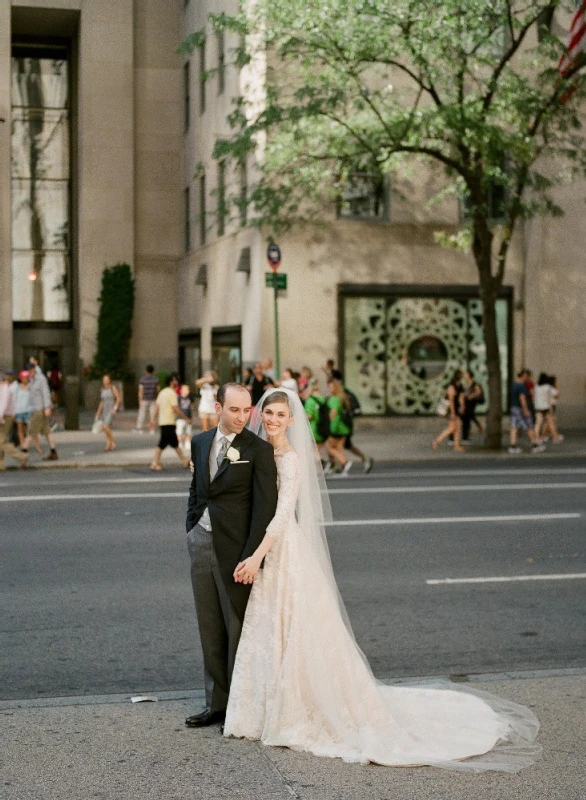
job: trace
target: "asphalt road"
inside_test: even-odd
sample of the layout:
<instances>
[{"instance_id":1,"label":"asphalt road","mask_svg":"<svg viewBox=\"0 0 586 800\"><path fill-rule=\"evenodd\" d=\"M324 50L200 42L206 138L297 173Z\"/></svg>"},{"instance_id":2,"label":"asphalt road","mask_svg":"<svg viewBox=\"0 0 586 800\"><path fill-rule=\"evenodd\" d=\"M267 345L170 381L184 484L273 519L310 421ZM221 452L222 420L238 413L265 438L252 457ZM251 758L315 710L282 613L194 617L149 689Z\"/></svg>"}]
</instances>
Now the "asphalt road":
<instances>
[{"instance_id":1,"label":"asphalt road","mask_svg":"<svg viewBox=\"0 0 586 800\"><path fill-rule=\"evenodd\" d=\"M378 677L497 672L586 666L586 460L575 459L531 466L526 460L501 463L476 461L468 469L431 463L390 468L329 482L335 523L327 529L334 567L356 636ZM5 473L0 479L0 535L2 543L3 624L1 697L16 698L201 688L201 662L185 544L184 524L188 479L184 472L167 470L163 478L139 468L135 470L28 472Z\"/></svg>"}]
</instances>

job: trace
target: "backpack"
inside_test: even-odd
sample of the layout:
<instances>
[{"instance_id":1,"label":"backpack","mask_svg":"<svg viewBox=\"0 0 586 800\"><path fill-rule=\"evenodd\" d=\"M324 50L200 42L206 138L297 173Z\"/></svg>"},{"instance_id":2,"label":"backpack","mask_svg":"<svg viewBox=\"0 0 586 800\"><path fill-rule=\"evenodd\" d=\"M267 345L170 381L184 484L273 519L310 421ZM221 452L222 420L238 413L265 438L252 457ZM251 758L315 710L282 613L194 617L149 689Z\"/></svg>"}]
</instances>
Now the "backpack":
<instances>
[{"instance_id":1,"label":"backpack","mask_svg":"<svg viewBox=\"0 0 586 800\"><path fill-rule=\"evenodd\" d=\"M330 436L330 410L326 401L322 402L318 401L314 396L314 400L318 407L318 416L316 425L316 429L319 436L321 438L325 441Z\"/></svg>"},{"instance_id":2,"label":"backpack","mask_svg":"<svg viewBox=\"0 0 586 800\"><path fill-rule=\"evenodd\" d=\"M354 393L345 387L344 386L344 390L348 398L350 403L351 411L352 416L356 416L361 415L362 412L359 400Z\"/></svg>"}]
</instances>

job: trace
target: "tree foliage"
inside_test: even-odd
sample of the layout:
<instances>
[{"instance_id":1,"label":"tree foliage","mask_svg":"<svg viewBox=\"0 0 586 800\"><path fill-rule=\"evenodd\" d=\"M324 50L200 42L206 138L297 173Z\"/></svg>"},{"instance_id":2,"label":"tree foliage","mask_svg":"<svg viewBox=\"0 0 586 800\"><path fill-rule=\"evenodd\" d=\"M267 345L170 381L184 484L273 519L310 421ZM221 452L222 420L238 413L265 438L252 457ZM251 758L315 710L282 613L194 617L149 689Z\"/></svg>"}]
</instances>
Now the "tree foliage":
<instances>
[{"instance_id":1,"label":"tree foliage","mask_svg":"<svg viewBox=\"0 0 586 800\"><path fill-rule=\"evenodd\" d=\"M350 174L359 170L377 176L394 175L417 159L440 167L445 175L442 197L451 193L465 199L468 212L461 231L451 236L439 234L438 241L471 248L478 270L480 294L484 304L490 405L488 443L500 442L500 368L493 305L503 282L511 238L518 220L540 214L561 214L551 189L586 172L586 159L580 109L586 94L586 77L575 63L562 78L556 66L565 49L565 35L558 11L573 11L573 4L562 0L317 0L259 0L236 15L211 15L211 26L238 33L242 45L235 50L236 62L264 81L263 97L243 92L229 118L230 133L217 139L213 156L238 163L253 155L259 172L247 198L255 224L275 233L326 214ZM498 221L492 217L490 198L496 187L502 200ZM202 30L185 42L186 50L202 44Z\"/></svg>"},{"instance_id":2,"label":"tree foliage","mask_svg":"<svg viewBox=\"0 0 586 800\"><path fill-rule=\"evenodd\" d=\"M97 376L108 374L113 378L123 380L129 377L128 364L129 351L132 332L132 321L134 309L134 282L130 265L124 263L120 263L103 270L101 293L99 297L99 308L97 338L97 352L94 360L93 371Z\"/></svg>"}]
</instances>

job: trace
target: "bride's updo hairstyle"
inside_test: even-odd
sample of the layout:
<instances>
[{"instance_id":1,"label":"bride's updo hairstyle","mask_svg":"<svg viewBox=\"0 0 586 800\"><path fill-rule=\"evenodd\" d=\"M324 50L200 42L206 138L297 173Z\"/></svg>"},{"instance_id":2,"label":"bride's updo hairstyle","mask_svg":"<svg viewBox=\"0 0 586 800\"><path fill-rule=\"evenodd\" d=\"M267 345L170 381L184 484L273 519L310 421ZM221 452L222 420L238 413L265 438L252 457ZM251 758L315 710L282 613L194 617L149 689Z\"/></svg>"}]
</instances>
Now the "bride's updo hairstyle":
<instances>
[{"instance_id":1,"label":"bride's updo hairstyle","mask_svg":"<svg viewBox=\"0 0 586 800\"><path fill-rule=\"evenodd\" d=\"M274 403L280 403L288 405L290 416L293 417L293 410L290 403L289 398L286 392L277 389L266 397L262 405L262 411L268 406Z\"/></svg>"}]
</instances>

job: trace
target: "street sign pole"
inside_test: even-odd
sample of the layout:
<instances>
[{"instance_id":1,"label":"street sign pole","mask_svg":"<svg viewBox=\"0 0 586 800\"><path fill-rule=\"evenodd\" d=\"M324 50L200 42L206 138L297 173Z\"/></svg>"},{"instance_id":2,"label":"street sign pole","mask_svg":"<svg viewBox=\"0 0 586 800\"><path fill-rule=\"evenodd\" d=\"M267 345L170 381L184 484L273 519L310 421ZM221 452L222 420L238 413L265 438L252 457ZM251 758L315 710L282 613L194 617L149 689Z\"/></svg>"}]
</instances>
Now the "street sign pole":
<instances>
[{"instance_id":1,"label":"street sign pole","mask_svg":"<svg viewBox=\"0 0 586 800\"><path fill-rule=\"evenodd\" d=\"M278 314L278 293L277 282L274 280L274 314L275 336L275 369L276 379L280 380L281 375L280 362L279 327Z\"/></svg>"},{"instance_id":2,"label":"street sign pole","mask_svg":"<svg viewBox=\"0 0 586 800\"><path fill-rule=\"evenodd\" d=\"M269 265L273 271L273 274L267 273L266 280L267 285L272 285L274 293L274 315L275 337L275 369L277 381L281 376L280 361L279 328L278 313L278 288L280 283L286 289L286 276L278 276L277 271L281 262L281 252L279 246L274 243L269 243L267 250L267 258Z\"/></svg>"}]
</instances>

